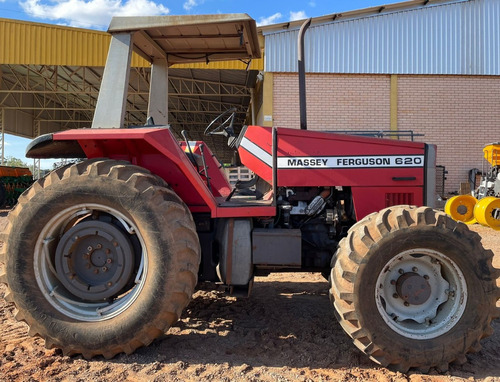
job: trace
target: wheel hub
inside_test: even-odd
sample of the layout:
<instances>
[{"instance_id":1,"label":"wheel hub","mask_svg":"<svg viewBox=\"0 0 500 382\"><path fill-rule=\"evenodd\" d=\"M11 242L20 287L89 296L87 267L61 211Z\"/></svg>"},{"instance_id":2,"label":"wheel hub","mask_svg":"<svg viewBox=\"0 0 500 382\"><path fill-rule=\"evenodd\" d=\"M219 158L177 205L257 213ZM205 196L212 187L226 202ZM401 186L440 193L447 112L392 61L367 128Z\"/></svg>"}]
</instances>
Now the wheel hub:
<instances>
[{"instance_id":1,"label":"wheel hub","mask_svg":"<svg viewBox=\"0 0 500 382\"><path fill-rule=\"evenodd\" d=\"M110 298L118 294L129 282L134 266L134 254L133 247L125 233L112 224L101 221L84 221L69 229L62 237L56 249L55 260L55 266L58 278L69 292L85 300L96 301Z\"/></svg>"},{"instance_id":2,"label":"wheel hub","mask_svg":"<svg viewBox=\"0 0 500 382\"><path fill-rule=\"evenodd\" d=\"M429 283L425 278L418 274L413 272L408 272L399 277L396 283L396 289L398 294L402 299L410 304L415 305L421 305L425 303L429 298L431 294L431 287Z\"/></svg>"},{"instance_id":3,"label":"wheel hub","mask_svg":"<svg viewBox=\"0 0 500 382\"><path fill-rule=\"evenodd\" d=\"M426 339L436 337L444 333L459 320L464 309L467 299L467 287L463 275L454 262L441 253L428 249L421 248L404 251L391 259L384 267L377 280L375 295L377 307L383 319L394 331L408 338Z\"/></svg>"},{"instance_id":4,"label":"wheel hub","mask_svg":"<svg viewBox=\"0 0 500 382\"><path fill-rule=\"evenodd\" d=\"M102 267L107 264L107 260L111 260L111 258L108 254L108 256L105 255L103 250L97 250L93 249L90 253L90 260L89 264L92 266L97 267ZM97 245L102 247L102 246L101 242ZM106 251L110 251L110 249L106 249Z\"/></svg>"}]
</instances>

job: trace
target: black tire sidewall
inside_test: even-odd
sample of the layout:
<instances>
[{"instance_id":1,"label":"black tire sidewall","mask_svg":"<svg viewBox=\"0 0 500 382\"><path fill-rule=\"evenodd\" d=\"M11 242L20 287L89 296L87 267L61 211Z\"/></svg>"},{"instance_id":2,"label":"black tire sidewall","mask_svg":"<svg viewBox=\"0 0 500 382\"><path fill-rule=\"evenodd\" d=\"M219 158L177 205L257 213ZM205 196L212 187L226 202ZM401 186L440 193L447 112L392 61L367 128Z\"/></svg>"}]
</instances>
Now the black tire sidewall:
<instances>
[{"instance_id":1,"label":"black tire sidewall","mask_svg":"<svg viewBox=\"0 0 500 382\"><path fill-rule=\"evenodd\" d=\"M141 330L145 330L145 324L156 320L159 309L158 304L171 304L174 280L172 274L179 271L178 266L172 258L170 248L174 242L174 238L165 227L166 219L159 218L163 211L159 210L150 199L142 197L138 191L125 182L100 176L93 178L71 177L49 186L41 192L37 192L29 202L23 206L22 213L13 223L11 233L8 239L8 252L7 273L16 277L8 277L9 287L19 308L24 311L29 324L34 325L43 332L42 337L56 339L59 344L78 343L83 349L101 349L105 346L111 348L116 344L122 344L128 342L123 336L128 334L131 341ZM124 312L113 318L98 322L82 322L67 317L52 306L43 295L36 280L33 264L34 249L41 230L58 212L81 203L89 204L93 203L112 208L127 216L139 229L144 241L148 255L147 277L141 292L131 306ZM176 306L170 307L175 312Z\"/></svg>"},{"instance_id":2,"label":"black tire sidewall","mask_svg":"<svg viewBox=\"0 0 500 382\"><path fill-rule=\"evenodd\" d=\"M478 268L483 268L480 263L483 259L478 261L473 252L474 246L468 244L463 238L459 238L459 233L433 226L418 226L405 229L401 229L390 233L370 248L369 252L360 266L354 282L355 309L358 315L360 327L365 329L371 342L378 346L394 360L400 358L406 359L413 364L435 364L443 354L443 347L447 347L447 353L463 354L477 337L477 333L472 333L482 330L489 313L490 303L484 290L482 283L478 282L478 278L485 278L484 274L477 272ZM393 331L383 319L378 310L375 299L375 289L377 285L377 278L389 261L404 251L423 247L440 252L453 261L463 273L467 286L468 297L464 312L458 322L447 332L435 338L422 340L418 340L405 337Z\"/></svg>"}]
</instances>

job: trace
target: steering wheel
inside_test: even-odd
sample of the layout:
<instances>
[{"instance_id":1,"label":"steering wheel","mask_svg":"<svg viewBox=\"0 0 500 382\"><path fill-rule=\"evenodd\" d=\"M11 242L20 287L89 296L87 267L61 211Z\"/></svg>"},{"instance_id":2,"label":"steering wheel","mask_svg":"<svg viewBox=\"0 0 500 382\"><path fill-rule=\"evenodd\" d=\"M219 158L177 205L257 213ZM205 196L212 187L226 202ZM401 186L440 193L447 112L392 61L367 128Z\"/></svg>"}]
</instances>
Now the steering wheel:
<instances>
[{"instance_id":1,"label":"steering wheel","mask_svg":"<svg viewBox=\"0 0 500 382\"><path fill-rule=\"evenodd\" d=\"M234 131L233 126L234 120L236 113L237 107L232 107L222 113L213 120L210 123L204 131L204 135L223 135L227 136L234 135Z\"/></svg>"}]
</instances>

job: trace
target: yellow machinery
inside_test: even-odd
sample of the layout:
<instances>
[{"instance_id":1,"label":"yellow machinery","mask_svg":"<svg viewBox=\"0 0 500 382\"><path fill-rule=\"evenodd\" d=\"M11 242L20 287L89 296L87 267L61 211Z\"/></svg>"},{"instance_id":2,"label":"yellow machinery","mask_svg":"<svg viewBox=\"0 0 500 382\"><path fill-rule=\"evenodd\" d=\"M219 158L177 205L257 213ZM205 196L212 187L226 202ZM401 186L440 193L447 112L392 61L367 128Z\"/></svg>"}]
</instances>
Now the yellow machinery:
<instances>
[{"instance_id":1,"label":"yellow machinery","mask_svg":"<svg viewBox=\"0 0 500 382\"><path fill-rule=\"evenodd\" d=\"M478 200L474 196L470 195L459 195L453 197L448 200L445 206L445 212L453 218L454 220L463 222L466 224L473 224L477 222L474 216L474 208Z\"/></svg>"},{"instance_id":2,"label":"yellow machinery","mask_svg":"<svg viewBox=\"0 0 500 382\"><path fill-rule=\"evenodd\" d=\"M474 208L474 215L478 222L484 226L488 226L496 230L500 230L500 199L492 196L487 196L479 201Z\"/></svg>"},{"instance_id":3,"label":"yellow machinery","mask_svg":"<svg viewBox=\"0 0 500 382\"><path fill-rule=\"evenodd\" d=\"M491 196L500 197L500 141L486 145L483 150L485 162L487 168L483 165L482 177L480 185L475 193L476 199L481 199L487 196Z\"/></svg>"},{"instance_id":4,"label":"yellow machinery","mask_svg":"<svg viewBox=\"0 0 500 382\"><path fill-rule=\"evenodd\" d=\"M496 167L500 166L500 142L496 142L488 145L483 149L485 159L494 167Z\"/></svg>"},{"instance_id":5,"label":"yellow machinery","mask_svg":"<svg viewBox=\"0 0 500 382\"><path fill-rule=\"evenodd\" d=\"M481 181L479 187L473 193L474 196L470 195L460 195L450 198L445 205L445 212L451 216L454 220L461 221L467 224L473 224L477 222L483 225L491 227L500 231L500 142L495 142L485 146L483 150L485 162L487 169L483 164L483 169Z\"/></svg>"}]
</instances>

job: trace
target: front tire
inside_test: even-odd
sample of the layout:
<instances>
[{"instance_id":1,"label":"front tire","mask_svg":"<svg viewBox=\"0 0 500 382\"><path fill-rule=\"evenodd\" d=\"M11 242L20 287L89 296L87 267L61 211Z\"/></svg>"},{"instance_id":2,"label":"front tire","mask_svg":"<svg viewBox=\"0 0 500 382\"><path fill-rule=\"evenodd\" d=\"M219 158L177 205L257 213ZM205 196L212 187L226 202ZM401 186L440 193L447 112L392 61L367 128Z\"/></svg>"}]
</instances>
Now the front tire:
<instances>
[{"instance_id":1,"label":"front tire","mask_svg":"<svg viewBox=\"0 0 500 382\"><path fill-rule=\"evenodd\" d=\"M131 353L137 348L148 344L167 330L178 318L190 299L197 281L197 275L200 258L200 248L193 220L188 209L163 180L144 169L127 163L110 160L91 160L54 171L25 192L8 218L9 222L3 237L4 253L0 259L6 263L6 273L0 279L7 284L10 291L8 298L14 302L18 310L16 318L28 322L31 335L39 335L45 339L47 347L61 347L65 354L82 354L86 359L100 354L109 359L120 352Z\"/></svg>"},{"instance_id":2,"label":"front tire","mask_svg":"<svg viewBox=\"0 0 500 382\"><path fill-rule=\"evenodd\" d=\"M492 333L491 321L500 315L496 302L500 296L496 283L499 273L492 265L493 252L484 250L481 244L479 235L468 230L464 224L455 222L445 214L425 207L396 206L368 216L353 226L346 238L342 240L335 256L332 270L330 295L340 324L353 339L355 345L377 363L405 372L412 368L427 370L432 366L444 371L452 361L466 362L465 353L480 350L479 341Z\"/></svg>"}]
</instances>

